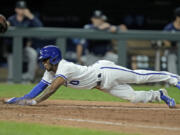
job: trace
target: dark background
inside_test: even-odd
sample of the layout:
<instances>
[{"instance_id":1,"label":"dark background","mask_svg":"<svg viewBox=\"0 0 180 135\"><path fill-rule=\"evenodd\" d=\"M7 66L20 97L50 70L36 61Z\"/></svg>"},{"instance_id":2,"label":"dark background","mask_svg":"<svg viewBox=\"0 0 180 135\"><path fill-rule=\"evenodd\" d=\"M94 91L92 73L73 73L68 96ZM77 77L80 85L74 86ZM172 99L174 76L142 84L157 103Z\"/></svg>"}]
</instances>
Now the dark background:
<instances>
[{"instance_id":1,"label":"dark background","mask_svg":"<svg viewBox=\"0 0 180 135\"><path fill-rule=\"evenodd\" d=\"M90 22L90 17L93 11L97 9L102 10L107 16L109 22L116 25L124 23L128 26L129 29L149 29L158 30L163 29L164 26L173 19L173 12L174 8L180 6L180 0L122 0L65 0L46 0L40 1L26 0L27 4L31 11L40 17L46 27L83 27L83 25ZM1 13L8 17L14 13L14 6L16 2L15 0L2 0L0 6L0 13ZM127 15L130 21L125 22L125 17L127 20Z\"/></svg>"}]
</instances>

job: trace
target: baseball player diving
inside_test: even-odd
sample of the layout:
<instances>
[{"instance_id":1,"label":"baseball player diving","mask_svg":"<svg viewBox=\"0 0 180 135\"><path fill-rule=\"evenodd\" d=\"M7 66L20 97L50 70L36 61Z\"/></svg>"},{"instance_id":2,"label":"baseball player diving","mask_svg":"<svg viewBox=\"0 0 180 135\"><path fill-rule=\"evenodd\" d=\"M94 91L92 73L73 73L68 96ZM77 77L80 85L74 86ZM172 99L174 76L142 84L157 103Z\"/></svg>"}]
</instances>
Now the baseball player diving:
<instances>
[{"instance_id":1,"label":"baseball player diving","mask_svg":"<svg viewBox=\"0 0 180 135\"><path fill-rule=\"evenodd\" d=\"M175 100L168 96L167 92L165 89L145 91L136 91L128 84L137 84L157 82L161 82L163 81L175 86L180 89L180 76L167 72L160 71L138 70L131 70L121 66L116 65L112 62L105 60L101 60L90 66L83 66L72 63L67 61L62 58L60 49L53 45L48 45L41 49L39 59L42 63L42 64L45 69L44 75L41 80L29 93L22 97L15 97L10 99L6 99L4 102L8 104L31 105L35 105L45 100L57 91L59 87L63 85L67 87L70 87L78 89L91 89L95 88L101 90L119 98L128 100L134 103L142 102L144 103L163 100L167 105L171 108L175 107ZM43 92L39 97L38 95L42 92Z\"/></svg>"}]
</instances>

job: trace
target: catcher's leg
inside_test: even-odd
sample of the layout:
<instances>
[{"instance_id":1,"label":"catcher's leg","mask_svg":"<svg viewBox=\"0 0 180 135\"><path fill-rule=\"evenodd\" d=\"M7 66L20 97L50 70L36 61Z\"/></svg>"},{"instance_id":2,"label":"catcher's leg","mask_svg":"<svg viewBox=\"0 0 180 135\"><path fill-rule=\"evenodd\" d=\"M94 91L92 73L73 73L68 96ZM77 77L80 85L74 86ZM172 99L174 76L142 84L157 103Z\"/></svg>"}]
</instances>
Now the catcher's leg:
<instances>
[{"instance_id":1,"label":"catcher's leg","mask_svg":"<svg viewBox=\"0 0 180 135\"><path fill-rule=\"evenodd\" d=\"M148 91L134 91L132 87L126 84L122 85L120 85L116 86L109 90L107 92L114 96L119 97L119 98L128 100L134 103L142 102L144 103L156 101L161 101L160 94L160 93L161 92L152 90Z\"/></svg>"}]
</instances>

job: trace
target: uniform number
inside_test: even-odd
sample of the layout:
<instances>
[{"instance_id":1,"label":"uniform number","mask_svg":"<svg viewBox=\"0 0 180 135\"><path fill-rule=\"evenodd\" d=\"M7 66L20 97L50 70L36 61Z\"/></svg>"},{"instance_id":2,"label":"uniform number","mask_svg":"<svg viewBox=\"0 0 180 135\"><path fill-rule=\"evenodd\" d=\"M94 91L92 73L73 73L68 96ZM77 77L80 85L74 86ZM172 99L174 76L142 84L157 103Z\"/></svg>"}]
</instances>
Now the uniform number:
<instances>
[{"instance_id":1,"label":"uniform number","mask_svg":"<svg viewBox=\"0 0 180 135\"><path fill-rule=\"evenodd\" d=\"M80 81L76 80L72 80L71 82L70 80L70 84L75 85L79 85Z\"/></svg>"}]
</instances>

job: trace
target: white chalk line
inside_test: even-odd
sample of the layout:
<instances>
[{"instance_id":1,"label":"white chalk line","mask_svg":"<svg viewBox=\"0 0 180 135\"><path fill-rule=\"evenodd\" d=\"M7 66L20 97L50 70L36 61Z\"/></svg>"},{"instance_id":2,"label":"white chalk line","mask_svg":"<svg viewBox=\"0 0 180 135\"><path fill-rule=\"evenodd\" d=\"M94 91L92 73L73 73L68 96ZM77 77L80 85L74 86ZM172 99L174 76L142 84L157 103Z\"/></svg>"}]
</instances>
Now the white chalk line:
<instances>
[{"instance_id":1,"label":"white chalk line","mask_svg":"<svg viewBox=\"0 0 180 135\"><path fill-rule=\"evenodd\" d=\"M67 105L68 106L64 105L59 105L55 107L62 108L60 107L65 108L78 108L89 109L87 108L96 109L119 109L124 110L122 109L127 110L127 109L130 110L171 110L180 111L180 108L169 109L167 106L167 108L163 107L165 108L161 107L160 108L152 107L127 107L123 106L125 107L121 106L115 106L117 107L113 106L114 107L110 106L88 106L84 105L86 106L72 105L73 106Z\"/></svg>"},{"instance_id":2,"label":"white chalk line","mask_svg":"<svg viewBox=\"0 0 180 135\"><path fill-rule=\"evenodd\" d=\"M167 130L180 131L180 128L174 127L167 127L157 126L143 125L136 124L134 125L135 124L130 124L118 122L101 121L91 120L80 119L68 118L54 118L57 120L73 121L78 122L85 122L89 123L102 124L108 125L119 126L135 127L138 128L144 128L159 129L163 129Z\"/></svg>"},{"instance_id":3,"label":"white chalk line","mask_svg":"<svg viewBox=\"0 0 180 135\"><path fill-rule=\"evenodd\" d=\"M93 120L85 119L71 118L67 118L53 117L48 119L58 120L69 121L80 122L84 122L98 124L110 125L114 126L118 126L131 127L140 128L155 129L167 130L176 131L180 131L180 128L176 127L159 126L144 125L138 124L130 124L123 122L124 123L120 122L102 121ZM30 118L33 115L28 114L23 114L22 117L25 116L29 116ZM38 114L32 114L34 115L33 116L41 118L40 117L42 116ZM43 113L42 115L45 116Z\"/></svg>"},{"instance_id":4,"label":"white chalk line","mask_svg":"<svg viewBox=\"0 0 180 135\"><path fill-rule=\"evenodd\" d=\"M173 130L180 131L180 128L175 128L167 127L157 126L153 126L139 125L135 124L137 125L129 124L128 124L117 122L102 121L88 120L80 119L66 118L57 118L55 119L62 120L70 121L83 122L93 123L100 124L110 125L121 126L129 126L141 128L147 128L160 129Z\"/></svg>"},{"instance_id":5,"label":"white chalk line","mask_svg":"<svg viewBox=\"0 0 180 135\"><path fill-rule=\"evenodd\" d=\"M180 128L174 127L157 126L144 125L132 124L117 122L104 121L88 120L82 119L66 118L53 118L51 119L57 120L72 121L79 122L83 122L99 124L111 125L118 126L129 126L139 128L145 128L158 129L162 129L176 131L180 131ZM71 106L67 105L68 106L64 105L59 105L55 107L61 108L59 107L69 108L89 108L100 109L98 108L105 109L120 109L137 110L178 110L179 112L180 108L176 109L163 108L161 107L162 108L148 107L134 107L118 106L92 106L94 105L90 106L74 105ZM40 116L39 114L33 114L33 116L41 117ZM32 115L24 114L22 115L25 116L30 116Z\"/></svg>"},{"instance_id":6,"label":"white chalk line","mask_svg":"<svg viewBox=\"0 0 180 135\"><path fill-rule=\"evenodd\" d=\"M80 122L84 122L98 124L110 125L115 126L133 127L138 128L156 129L167 130L176 131L180 131L180 128L176 127L159 126L144 125L138 124L130 124L123 122L119 122L103 121L93 120L85 119L73 118L69 118L53 117L49 117L48 119L58 120L69 121ZM20 117L33 117L31 116L35 117L34 116L37 118L41 118L43 116L44 118L46 114L21 114L23 115L19 114L17 114L22 116Z\"/></svg>"}]
</instances>

